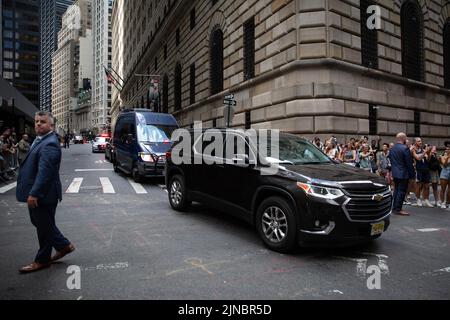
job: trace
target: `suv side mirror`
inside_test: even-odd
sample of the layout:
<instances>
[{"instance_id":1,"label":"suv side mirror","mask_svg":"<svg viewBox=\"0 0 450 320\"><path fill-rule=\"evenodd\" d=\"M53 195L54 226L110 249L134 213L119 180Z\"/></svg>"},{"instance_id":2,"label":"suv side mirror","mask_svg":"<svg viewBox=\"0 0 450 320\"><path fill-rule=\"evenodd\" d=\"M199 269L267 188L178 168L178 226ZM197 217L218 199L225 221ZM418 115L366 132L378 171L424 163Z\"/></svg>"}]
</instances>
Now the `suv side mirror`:
<instances>
[{"instance_id":1,"label":"suv side mirror","mask_svg":"<svg viewBox=\"0 0 450 320\"><path fill-rule=\"evenodd\" d=\"M134 140L134 138L133 134L128 134L127 137L126 142L127 144L131 144Z\"/></svg>"}]
</instances>

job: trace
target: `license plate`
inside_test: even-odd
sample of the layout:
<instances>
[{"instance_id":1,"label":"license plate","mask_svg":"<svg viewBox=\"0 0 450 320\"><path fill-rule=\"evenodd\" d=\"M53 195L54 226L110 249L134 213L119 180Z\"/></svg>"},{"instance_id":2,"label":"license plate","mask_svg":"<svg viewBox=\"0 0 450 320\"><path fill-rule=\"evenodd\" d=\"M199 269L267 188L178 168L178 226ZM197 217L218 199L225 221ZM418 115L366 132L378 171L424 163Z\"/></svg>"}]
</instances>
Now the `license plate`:
<instances>
[{"instance_id":1,"label":"license plate","mask_svg":"<svg viewBox=\"0 0 450 320\"><path fill-rule=\"evenodd\" d=\"M383 233L384 231L385 223L386 222L382 221L381 222L373 224L372 223L371 236L373 236L378 235Z\"/></svg>"}]
</instances>

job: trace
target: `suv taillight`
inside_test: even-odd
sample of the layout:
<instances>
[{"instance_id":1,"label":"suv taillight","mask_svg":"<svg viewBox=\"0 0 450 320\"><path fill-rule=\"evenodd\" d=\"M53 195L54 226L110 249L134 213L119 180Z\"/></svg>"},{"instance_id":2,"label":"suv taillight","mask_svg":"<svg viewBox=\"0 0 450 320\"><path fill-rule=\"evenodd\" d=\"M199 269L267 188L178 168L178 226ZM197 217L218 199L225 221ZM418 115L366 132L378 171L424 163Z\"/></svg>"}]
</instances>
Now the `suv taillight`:
<instances>
[{"instance_id":1,"label":"suv taillight","mask_svg":"<svg viewBox=\"0 0 450 320\"><path fill-rule=\"evenodd\" d=\"M171 151L168 151L168 153L167 151L165 155L166 161L168 160L171 160Z\"/></svg>"}]
</instances>

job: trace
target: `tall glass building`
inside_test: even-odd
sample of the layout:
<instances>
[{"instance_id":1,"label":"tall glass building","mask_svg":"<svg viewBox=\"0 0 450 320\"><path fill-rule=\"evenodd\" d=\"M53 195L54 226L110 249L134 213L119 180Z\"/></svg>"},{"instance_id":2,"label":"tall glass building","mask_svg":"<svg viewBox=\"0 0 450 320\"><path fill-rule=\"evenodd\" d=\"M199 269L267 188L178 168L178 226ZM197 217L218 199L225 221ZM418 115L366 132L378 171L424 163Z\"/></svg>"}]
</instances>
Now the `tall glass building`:
<instances>
[{"instance_id":1,"label":"tall glass building","mask_svg":"<svg viewBox=\"0 0 450 320\"><path fill-rule=\"evenodd\" d=\"M69 6L73 4L74 0L41 0L40 10L41 14L41 58L40 81L40 104L39 106L41 110L51 111L52 109L51 103L52 97L52 54L56 51L58 42L57 40L58 32L61 28L62 20L62 16L66 11Z\"/></svg>"},{"instance_id":2,"label":"tall glass building","mask_svg":"<svg viewBox=\"0 0 450 320\"><path fill-rule=\"evenodd\" d=\"M13 85L17 89L32 103L36 106L39 106L39 47L40 39L39 16L39 0L1 0L1 20L2 38L0 50L1 58L1 64L0 69L2 77Z\"/></svg>"}]
</instances>

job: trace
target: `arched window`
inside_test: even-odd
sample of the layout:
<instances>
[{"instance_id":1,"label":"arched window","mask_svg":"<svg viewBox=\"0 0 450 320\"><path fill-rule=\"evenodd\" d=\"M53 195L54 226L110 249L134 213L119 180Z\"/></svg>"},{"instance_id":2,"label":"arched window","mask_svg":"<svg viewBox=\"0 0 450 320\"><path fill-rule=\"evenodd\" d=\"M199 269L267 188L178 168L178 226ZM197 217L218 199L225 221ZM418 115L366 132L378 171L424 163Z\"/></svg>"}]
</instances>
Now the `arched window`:
<instances>
[{"instance_id":1,"label":"arched window","mask_svg":"<svg viewBox=\"0 0 450 320\"><path fill-rule=\"evenodd\" d=\"M450 18L445 25L443 31L443 44L444 64L444 87L448 89L450 89Z\"/></svg>"},{"instance_id":2,"label":"arched window","mask_svg":"<svg viewBox=\"0 0 450 320\"><path fill-rule=\"evenodd\" d=\"M375 3L371 0L360 0L361 22L361 45L362 65L369 68L378 69L378 36L376 28L370 30L367 24L370 14L367 13L367 9Z\"/></svg>"},{"instance_id":3,"label":"arched window","mask_svg":"<svg viewBox=\"0 0 450 320\"><path fill-rule=\"evenodd\" d=\"M423 50L423 26L421 9L416 0L408 0L402 5L401 12L401 23L402 45L402 70L403 76L414 80L423 81L424 77Z\"/></svg>"},{"instance_id":4,"label":"arched window","mask_svg":"<svg viewBox=\"0 0 450 320\"><path fill-rule=\"evenodd\" d=\"M223 90L223 33L220 28L216 27L211 34L210 43L210 86L211 94L217 94Z\"/></svg>"},{"instance_id":5,"label":"arched window","mask_svg":"<svg viewBox=\"0 0 450 320\"><path fill-rule=\"evenodd\" d=\"M180 64L178 63L175 68L174 81L174 99L175 111L181 110L182 99L181 95L182 85L182 68Z\"/></svg>"},{"instance_id":6,"label":"arched window","mask_svg":"<svg viewBox=\"0 0 450 320\"><path fill-rule=\"evenodd\" d=\"M169 87L168 82L168 76L166 75L164 75L163 80L163 99L162 112L164 113L168 113L168 98L169 96L168 91Z\"/></svg>"}]
</instances>

